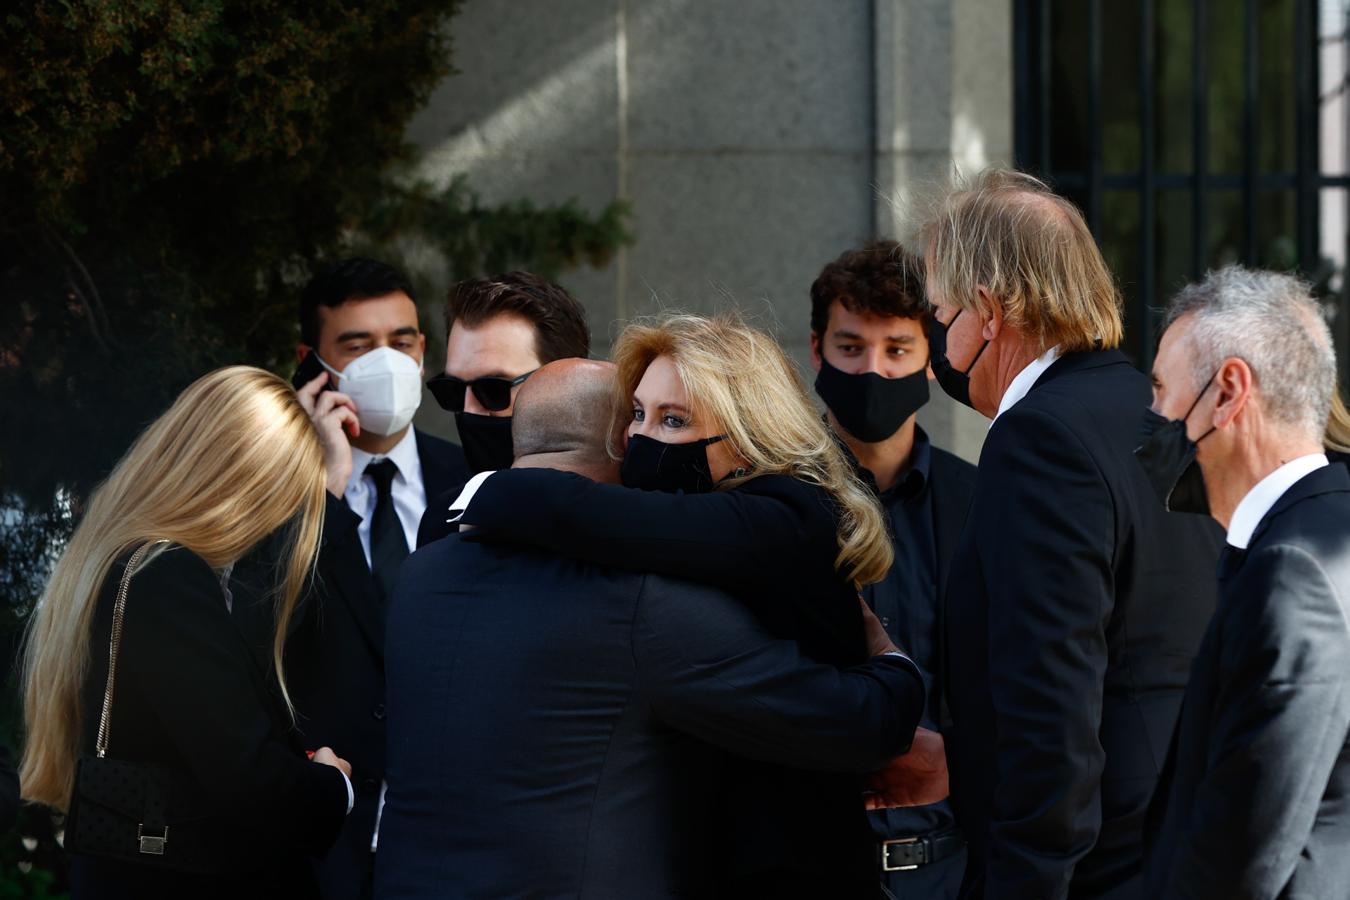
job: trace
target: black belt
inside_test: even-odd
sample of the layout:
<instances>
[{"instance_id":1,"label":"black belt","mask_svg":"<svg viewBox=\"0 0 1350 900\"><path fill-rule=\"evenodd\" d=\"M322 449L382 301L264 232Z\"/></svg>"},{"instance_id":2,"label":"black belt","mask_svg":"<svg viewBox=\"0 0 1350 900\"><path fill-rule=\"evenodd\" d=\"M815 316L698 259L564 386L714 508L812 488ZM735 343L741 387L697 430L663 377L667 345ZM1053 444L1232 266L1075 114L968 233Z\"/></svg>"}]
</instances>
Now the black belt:
<instances>
[{"instance_id":1,"label":"black belt","mask_svg":"<svg viewBox=\"0 0 1350 900\"><path fill-rule=\"evenodd\" d=\"M960 852L967 845L964 836L959 828L946 831L883 841L879 846L879 859L882 871L886 873L911 870L946 859Z\"/></svg>"}]
</instances>

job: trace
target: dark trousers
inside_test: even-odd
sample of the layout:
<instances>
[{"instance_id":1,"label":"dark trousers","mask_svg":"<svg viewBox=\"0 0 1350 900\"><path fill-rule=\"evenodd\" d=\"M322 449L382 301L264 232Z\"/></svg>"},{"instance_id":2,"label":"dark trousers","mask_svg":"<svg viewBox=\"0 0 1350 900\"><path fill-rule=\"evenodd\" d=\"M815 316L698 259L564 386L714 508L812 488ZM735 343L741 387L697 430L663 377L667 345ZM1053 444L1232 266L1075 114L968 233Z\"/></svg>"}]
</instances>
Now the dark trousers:
<instances>
[{"instance_id":1,"label":"dark trousers","mask_svg":"<svg viewBox=\"0 0 1350 900\"><path fill-rule=\"evenodd\" d=\"M967 861L967 850L963 850L947 858L911 870L882 873L882 885L893 894L894 900L954 900L958 895Z\"/></svg>"}]
</instances>

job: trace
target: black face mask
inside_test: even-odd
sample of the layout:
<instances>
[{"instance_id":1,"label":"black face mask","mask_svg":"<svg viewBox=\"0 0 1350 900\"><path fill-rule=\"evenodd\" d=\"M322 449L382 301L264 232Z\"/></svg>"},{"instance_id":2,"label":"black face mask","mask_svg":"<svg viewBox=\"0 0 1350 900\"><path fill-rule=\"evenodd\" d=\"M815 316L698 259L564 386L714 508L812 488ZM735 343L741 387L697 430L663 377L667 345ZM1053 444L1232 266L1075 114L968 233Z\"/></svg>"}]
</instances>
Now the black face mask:
<instances>
[{"instance_id":1,"label":"black face mask","mask_svg":"<svg viewBox=\"0 0 1350 900\"><path fill-rule=\"evenodd\" d=\"M460 412L454 415L460 439L471 474L488 471L510 468L514 460L511 430L512 416L496 417Z\"/></svg>"},{"instance_id":2,"label":"black face mask","mask_svg":"<svg viewBox=\"0 0 1350 900\"><path fill-rule=\"evenodd\" d=\"M955 369L947 358L947 335L949 329L959 317L962 311L958 311L951 321L944 326L934 317L929 320L928 337L930 349L930 365L939 384L947 395L958 402L973 409L969 391L969 374L990 342L986 340L970 363L964 371Z\"/></svg>"},{"instance_id":3,"label":"black face mask","mask_svg":"<svg viewBox=\"0 0 1350 900\"><path fill-rule=\"evenodd\" d=\"M831 365L822 355L820 371L814 385L815 390L832 412L841 427L863 443L876 443L891 437L909 417L927 402L929 395L927 372L922 369L907 376L888 378L874 372L854 374L846 373Z\"/></svg>"},{"instance_id":4,"label":"black face mask","mask_svg":"<svg viewBox=\"0 0 1350 900\"><path fill-rule=\"evenodd\" d=\"M625 487L666 492L702 493L712 491L715 485L707 458L706 447L722 440L726 436L716 436L690 442L674 444L662 442L642 435L634 435L629 438L620 473L621 481Z\"/></svg>"},{"instance_id":5,"label":"black face mask","mask_svg":"<svg viewBox=\"0 0 1350 900\"><path fill-rule=\"evenodd\" d=\"M1196 459L1199 442L1214 432L1214 427L1193 442L1187 435L1187 420L1214 381L1212 377L1181 419L1169 420L1150 409L1145 410L1140 428L1140 445L1133 452L1167 511L1209 515L1210 509L1202 470Z\"/></svg>"}]
</instances>

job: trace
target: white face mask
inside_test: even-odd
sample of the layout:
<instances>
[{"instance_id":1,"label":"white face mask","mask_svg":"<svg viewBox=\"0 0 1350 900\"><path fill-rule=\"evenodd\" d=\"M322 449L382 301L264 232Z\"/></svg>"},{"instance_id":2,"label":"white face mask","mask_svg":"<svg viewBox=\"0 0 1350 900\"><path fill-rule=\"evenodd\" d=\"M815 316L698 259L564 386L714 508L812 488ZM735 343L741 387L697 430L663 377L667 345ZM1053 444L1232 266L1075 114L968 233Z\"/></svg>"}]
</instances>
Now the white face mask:
<instances>
[{"instance_id":1,"label":"white face mask","mask_svg":"<svg viewBox=\"0 0 1350 900\"><path fill-rule=\"evenodd\" d=\"M409 355L389 347L378 347L353 360L339 373L320 359L320 363L334 376L337 390L351 398L356 406L361 429L387 436L395 434L411 422L420 404L422 396L421 366Z\"/></svg>"}]
</instances>

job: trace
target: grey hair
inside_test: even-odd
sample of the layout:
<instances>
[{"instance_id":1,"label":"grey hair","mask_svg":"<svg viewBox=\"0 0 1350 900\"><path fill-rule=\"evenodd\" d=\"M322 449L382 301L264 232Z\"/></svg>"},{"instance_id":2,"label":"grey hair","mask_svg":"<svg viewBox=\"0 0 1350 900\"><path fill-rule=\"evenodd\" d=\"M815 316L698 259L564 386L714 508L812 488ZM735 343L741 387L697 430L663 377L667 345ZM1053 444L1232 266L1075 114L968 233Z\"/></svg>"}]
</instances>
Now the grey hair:
<instances>
[{"instance_id":1,"label":"grey hair","mask_svg":"<svg viewBox=\"0 0 1350 900\"><path fill-rule=\"evenodd\" d=\"M1195 390L1203 389L1225 359L1239 357L1249 365L1260 393L1263 410L1276 422L1298 427L1320 440L1328 418L1336 380L1336 361L1329 328L1307 285L1294 276L1233 265L1208 273L1204 281L1188 285L1175 296L1166 310L1163 331L1185 315L1194 317L1188 347Z\"/></svg>"}]
</instances>

